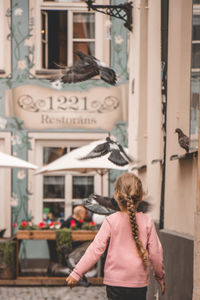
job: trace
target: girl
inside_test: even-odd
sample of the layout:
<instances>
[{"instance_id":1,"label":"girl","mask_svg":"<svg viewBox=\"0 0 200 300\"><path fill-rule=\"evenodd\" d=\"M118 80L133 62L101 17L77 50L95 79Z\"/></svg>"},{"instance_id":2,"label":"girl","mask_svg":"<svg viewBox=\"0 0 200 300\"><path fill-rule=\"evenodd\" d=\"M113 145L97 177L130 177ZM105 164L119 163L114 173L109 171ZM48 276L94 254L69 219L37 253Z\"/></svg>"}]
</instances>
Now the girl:
<instances>
[{"instance_id":1,"label":"girl","mask_svg":"<svg viewBox=\"0 0 200 300\"><path fill-rule=\"evenodd\" d=\"M106 286L107 296L109 300L146 300L147 287L149 283L149 260L154 270L154 276L161 286L162 295L165 291L162 247L156 232L154 224L151 218L147 215L141 212L137 213L137 207L143 196L142 183L138 177L131 173L125 173L116 179L114 187L114 197L120 207L120 211L110 215L104 221L99 231L94 240L90 245L84 255L66 280L67 283L71 288L75 286L81 277L95 264L106 249L109 243L104 270L104 283Z\"/></svg>"}]
</instances>

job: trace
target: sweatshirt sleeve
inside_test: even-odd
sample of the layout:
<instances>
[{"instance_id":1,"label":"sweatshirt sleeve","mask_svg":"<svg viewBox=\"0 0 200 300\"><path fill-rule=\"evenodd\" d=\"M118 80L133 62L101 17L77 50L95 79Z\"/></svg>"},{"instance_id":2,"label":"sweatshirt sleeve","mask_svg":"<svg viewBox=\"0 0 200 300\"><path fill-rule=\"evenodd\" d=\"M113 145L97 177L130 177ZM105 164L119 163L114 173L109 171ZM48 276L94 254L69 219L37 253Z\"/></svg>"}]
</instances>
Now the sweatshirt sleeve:
<instances>
[{"instance_id":1,"label":"sweatshirt sleeve","mask_svg":"<svg viewBox=\"0 0 200 300\"><path fill-rule=\"evenodd\" d=\"M151 262L154 272L154 277L160 284L164 282L165 272L163 262L163 251L162 246L158 237L154 224L151 218L150 221L148 235L148 250L149 258Z\"/></svg>"},{"instance_id":2,"label":"sweatshirt sleeve","mask_svg":"<svg viewBox=\"0 0 200 300\"><path fill-rule=\"evenodd\" d=\"M110 225L107 219L108 218L106 218L100 228L95 238L88 248L87 249L85 253L80 260L70 275L71 276L76 280L78 281L86 272L90 270L92 266L94 266L106 249L110 236L111 231L110 229Z\"/></svg>"}]
</instances>

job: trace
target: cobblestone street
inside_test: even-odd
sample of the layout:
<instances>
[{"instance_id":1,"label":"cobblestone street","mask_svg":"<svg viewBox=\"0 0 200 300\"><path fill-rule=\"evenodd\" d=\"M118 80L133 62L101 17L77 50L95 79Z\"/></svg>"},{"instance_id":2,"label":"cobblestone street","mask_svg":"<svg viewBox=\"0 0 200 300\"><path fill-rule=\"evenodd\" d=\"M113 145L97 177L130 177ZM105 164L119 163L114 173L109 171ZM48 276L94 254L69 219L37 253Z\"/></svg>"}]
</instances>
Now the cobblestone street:
<instances>
[{"instance_id":1,"label":"cobblestone street","mask_svg":"<svg viewBox=\"0 0 200 300\"><path fill-rule=\"evenodd\" d=\"M105 288L104 286L93 286L88 288L82 287L76 287L71 290L67 287L0 287L0 300L62 300L78 300L76 299L85 300L107 300Z\"/></svg>"}]
</instances>

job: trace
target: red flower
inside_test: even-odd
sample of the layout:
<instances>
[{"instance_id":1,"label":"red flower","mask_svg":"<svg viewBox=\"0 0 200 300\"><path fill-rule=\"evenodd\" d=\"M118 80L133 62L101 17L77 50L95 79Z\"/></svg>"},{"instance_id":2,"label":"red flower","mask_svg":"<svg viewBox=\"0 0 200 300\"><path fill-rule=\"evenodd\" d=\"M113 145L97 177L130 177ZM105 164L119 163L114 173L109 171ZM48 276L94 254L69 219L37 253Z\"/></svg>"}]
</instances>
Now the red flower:
<instances>
[{"instance_id":1,"label":"red flower","mask_svg":"<svg viewBox=\"0 0 200 300\"><path fill-rule=\"evenodd\" d=\"M13 228L16 228L17 227L17 223L14 223L13 226Z\"/></svg>"},{"instance_id":2,"label":"red flower","mask_svg":"<svg viewBox=\"0 0 200 300\"><path fill-rule=\"evenodd\" d=\"M51 220L48 224L50 227L54 225L54 222L52 221Z\"/></svg>"},{"instance_id":3,"label":"red flower","mask_svg":"<svg viewBox=\"0 0 200 300\"><path fill-rule=\"evenodd\" d=\"M25 227L29 224L25 221L22 221L22 226Z\"/></svg>"},{"instance_id":4,"label":"red flower","mask_svg":"<svg viewBox=\"0 0 200 300\"><path fill-rule=\"evenodd\" d=\"M79 222L82 223L85 221L82 219L80 219Z\"/></svg>"},{"instance_id":5,"label":"red flower","mask_svg":"<svg viewBox=\"0 0 200 300\"><path fill-rule=\"evenodd\" d=\"M39 228L43 228L45 226L45 222L40 222L38 226Z\"/></svg>"},{"instance_id":6,"label":"red flower","mask_svg":"<svg viewBox=\"0 0 200 300\"><path fill-rule=\"evenodd\" d=\"M76 222L72 219L70 222L70 227L72 228L76 226Z\"/></svg>"},{"instance_id":7,"label":"red flower","mask_svg":"<svg viewBox=\"0 0 200 300\"><path fill-rule=\"evenodd\" d=\"M91 221L93 222L90 222L90 226L95 226L95 222Z\"/></svg>"}]
</instances>

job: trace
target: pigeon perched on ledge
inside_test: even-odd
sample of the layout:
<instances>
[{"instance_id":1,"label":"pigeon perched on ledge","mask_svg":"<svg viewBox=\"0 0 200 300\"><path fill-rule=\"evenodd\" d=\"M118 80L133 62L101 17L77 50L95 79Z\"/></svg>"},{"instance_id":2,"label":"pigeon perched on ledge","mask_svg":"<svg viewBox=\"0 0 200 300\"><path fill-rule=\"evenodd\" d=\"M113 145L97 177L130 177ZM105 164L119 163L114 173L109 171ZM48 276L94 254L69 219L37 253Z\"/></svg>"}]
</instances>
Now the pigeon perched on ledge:
<instances>
[{"instance_id":1,"label":"pigeon perched on ledge","mask_svg":"<svg viewBox=\"0 0 200 300\"><path fill-rule=\"evenodd\" d=\"M94 194L91 194L88 199L84 199L83 202L84 207L90 211L97 214L104 215L109 215L115 212L120 210L118 204L115 199ZM137 211L146 213L147 212L151 209L151 204L148 202L144 200L142 200L139 204L137 208Z\"/></svg>"},{"instance_id":2,"label":"pigeon perched on ledge","mask_svg":"<svg viewBox=\"0 0 200 300\"><path fill-rule=\"evenodd\" d=\"M109 137L107 137L105 142L96 146L96 147L85 156L81 158L78 159L83 160L94 158L95 158L106 155L106 154L110 153L109 157L108 155L108 160L109 160L116 165L120 166L124 166L128 164L130 162L132 163L133 161L126 153L123 148L118 142L114 141Z\"/></svg>"},{"instance_id":3,"label":"pigeon perched on ledge","mask_svg":"<svg viewBox=\"0 0 200 300\"><path fill-rule=\"evenodd\" d=\"M181 129L180 128L176 128L175 133L178 133L178 140L179 144L182 148L186 150L187 154L189 151L189 137L185 135Z\"/></svg>"},{"instance_id":4,"label":"pigeon perched on ledge","mask_svg":"<svg viewBox=\"0 0 200 300\"><path fill-rule=\"evenodd\" d=\"M74 83L84 81L90 79L95 76L99 75L101 79L111 85L115 85L117 80L117 78L116 74L114 70L110 68L105 66L101 61L93 56L84 54L82 51L76 51L75 54L81 59L72 66L70 67L61 66L57 64L57 65L60 69L54 76L50 78L51 81L55 81L59 80L64 83Z\"/></svg>"}]
</instances>

